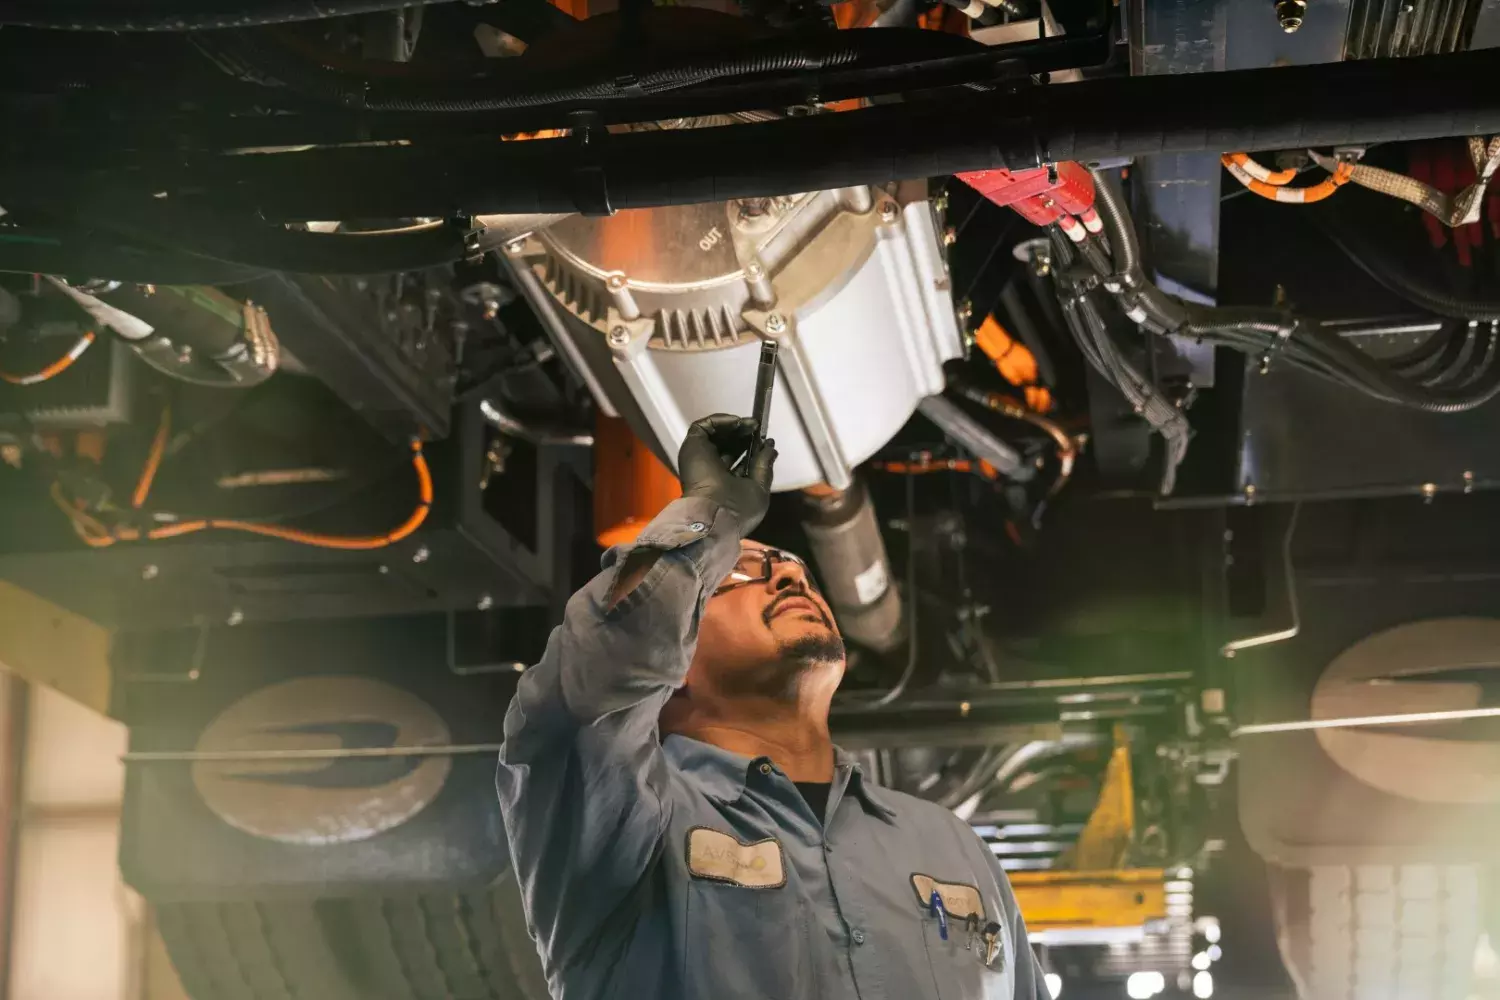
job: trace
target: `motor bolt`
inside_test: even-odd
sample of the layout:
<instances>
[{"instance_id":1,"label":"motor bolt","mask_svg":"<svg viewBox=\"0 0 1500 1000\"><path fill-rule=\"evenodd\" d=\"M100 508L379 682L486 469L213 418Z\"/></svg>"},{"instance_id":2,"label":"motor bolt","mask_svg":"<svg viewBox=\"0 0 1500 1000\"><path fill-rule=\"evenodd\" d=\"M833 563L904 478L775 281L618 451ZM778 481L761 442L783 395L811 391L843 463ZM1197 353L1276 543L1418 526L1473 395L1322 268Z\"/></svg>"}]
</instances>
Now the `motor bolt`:
<instances>
[{"instance_id":1,"label":"motor bolt","mask_svg":"<svg viewBox=\"0 0 1500 1000\"><path fill-rule=\"evenodd\" d=\"M1297 32L1304 22L1308 7L1307 0L1278 0L1275 4L1275 11L1279 25L1285 33L1289 34Z\"/></svg>"}]
</instances>

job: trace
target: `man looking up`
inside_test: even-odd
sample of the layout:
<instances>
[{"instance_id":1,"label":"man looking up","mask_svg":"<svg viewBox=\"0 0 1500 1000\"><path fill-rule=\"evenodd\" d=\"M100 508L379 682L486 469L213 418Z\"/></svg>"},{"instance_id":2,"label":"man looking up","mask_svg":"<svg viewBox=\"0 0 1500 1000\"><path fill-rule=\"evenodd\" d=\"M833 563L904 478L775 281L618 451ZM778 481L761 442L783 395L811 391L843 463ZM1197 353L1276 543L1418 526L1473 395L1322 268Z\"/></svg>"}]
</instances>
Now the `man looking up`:
<instances>
[{"instance_id":1,"label":"man looking up","mask_svg":"<svg viewBox=\"0 0 1500 1000\"><path fill-rule=\"evenodd\" d=\"M630 545L609 551L601 574L574 595L539 664L524 673L507 714L497 784L516 873L552 994L558 1000L801 1000L1047 1000L1045 985L1008 883L992 853L961 820L935 804L877 786L830 739L827 714L845 667L844 647L831 613L800 558L747 539L767 512L775 451L769 441L742 478L727 463L745 450L755 425L747 419L718 414L693 424L678 454L683 492Z\"/></svg>"}]
</instances>

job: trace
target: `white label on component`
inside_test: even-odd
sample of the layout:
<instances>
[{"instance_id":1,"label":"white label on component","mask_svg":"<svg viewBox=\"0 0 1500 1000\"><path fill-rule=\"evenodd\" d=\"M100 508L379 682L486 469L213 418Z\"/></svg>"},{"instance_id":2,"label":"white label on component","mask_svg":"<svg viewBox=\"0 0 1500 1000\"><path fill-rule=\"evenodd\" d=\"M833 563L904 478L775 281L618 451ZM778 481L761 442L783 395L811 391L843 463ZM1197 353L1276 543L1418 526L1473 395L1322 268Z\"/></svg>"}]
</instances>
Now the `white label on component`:
<instances>
[{"instance_id":1,"label":"white label on component","mask_svg":"<svg viewBox=\"0 0 1500 1000\"><path fill-rule=\"evenodd\" d=\"M871 604L884 594L888 588L889 582L887 571L883 562L877 562L855 576L854 581L858 600L861 605Z\"/></svg>"}]
</instances>

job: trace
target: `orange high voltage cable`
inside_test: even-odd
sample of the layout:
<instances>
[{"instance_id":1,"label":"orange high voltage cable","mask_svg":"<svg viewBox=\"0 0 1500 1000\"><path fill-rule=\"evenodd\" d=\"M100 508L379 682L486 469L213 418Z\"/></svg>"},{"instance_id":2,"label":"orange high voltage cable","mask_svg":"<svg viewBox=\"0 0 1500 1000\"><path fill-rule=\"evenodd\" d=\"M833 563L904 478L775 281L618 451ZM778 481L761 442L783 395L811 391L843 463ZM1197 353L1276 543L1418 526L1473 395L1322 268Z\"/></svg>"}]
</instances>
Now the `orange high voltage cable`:
<instances>
[{"instance_id":1,"label":"orange high voltage cable","mask_svg":"<svg viewBox=\"0 0 1500 1000\"><path fill-rule=\"evenodd\" d=\"M20 375L0 370L0 380L16 385L27 386L41 383L47 381L73 365L96 340L94 331L88 331L83 334L66 353L53 362L33 373Z\"/></svg>"},{"instance_id":2,"label":"orange high voltage cable","mask_svg":"<svg viewBox=\"0 0 1500 1000\"><path fill-rule=\"evenodd\" d=\"M235 531L279 539L308 546L344 550L368 550L386 547L407 538L426 521L434 498L433 480L419 441L412 441L412 461L418 484L419 498L417 506L403 523L389 532L378 535L356 536L330 534L241 520L208 518L168 524L144 532L128 527L111 529L68 501L57 484L52 487L52 498L68 517L80 538L92 547L104 547L119 541L160 540L206 530ZM143 481L149 490L149 481L143 471Z\"/></svg>"}]
</instances>

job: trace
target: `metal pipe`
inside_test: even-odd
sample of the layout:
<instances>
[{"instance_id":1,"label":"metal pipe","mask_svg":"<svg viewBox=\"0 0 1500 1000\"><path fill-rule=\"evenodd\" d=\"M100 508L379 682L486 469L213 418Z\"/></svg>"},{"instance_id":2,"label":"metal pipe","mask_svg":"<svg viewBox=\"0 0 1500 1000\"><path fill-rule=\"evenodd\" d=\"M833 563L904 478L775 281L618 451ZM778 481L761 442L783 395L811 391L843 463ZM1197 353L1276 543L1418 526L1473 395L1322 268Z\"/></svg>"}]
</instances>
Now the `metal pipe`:
<instances>
[{"instance_id":1,"label":"metal pipe","mask_svg":"<svg viewBox=\"0 0 1500 1000\"><path fill-rule=\"evenodd\" d=\"M499 743L420 745L388 747L362 747L287 749L276 748L223 750L157 751L132 751L121 755L120 760L127 764L183 762L230 762L349 759L444 756L498 753L504 746Z\"/></svg>"},{"instance_id":2,"label":"metal pipe","mask_svg":"<svg viewBox=\"0 0 1500 1000\"><path fill-rule=\"evenodd\" d=\"M881 653L895 648L904 639L902 597L892 583L891 567L869 494L862 481L857 478L847 490L811 489L803 492L802 525L808 536L810 553L843 636Z\"/></svg>"},{"instance_id":3,"label":"metal pipe","mask_svg":"<svg viewBox=\"0 0 1500 1000\"><path fill-rule=\"evenodd\" d=\"M491 425L504 434L538 445L568 445L592 448L595 442L594 435L587 432L522 420L511 415L500 400L495 398L487 398L480 401L479 408L482 415Z\"/></svg>"},{"instance_id":4,"label":"metal pipe","mask_svg":"<svg viewBox=\"0 0 1500 1000\"><path fill-rule=\"evenodd\" d=\"M317 149L275 156L238 157L190 156L143 179L146 194L165 189L190 200L194 189L213 202L232 189L237 203L267 219L447 216L457 204L472 213L569 212L597 204L602 193L616 210L759 197L998 167L1019 169L1059 160L1095 160L1137 155L1384 142L1500 132L1500 50L1480 50L1457 54L1196 74L1097 79L1062 86L966 94L940 102L912 101L845 112L715 128L625 132L586 146L563 138L516 142L484 141ZM12 190L114 188L125 178L105 172L79 174L33 163L0 173L0 181ZM755 171L724 166L754 161Z\"/></svg>"},{"instance_id":5,"label":"metal pipe","mask_svg":"<svg viewBox=\"0 0 1500 1000\"><path fill-rule=\"evenodd\" d=\"M1281 548L1285 578L1285 586L1291 623L1285 628L1230 640L1221 647L1220 654L1226 658L1234 658L1240 651L1281 642L1296 638L1300 632L1300 608L1296 588L1296 575L1292 555L1292 547L1300 512L1301 503L1297 502L1293 506L1283 538Z\"/></svg>"},{"instance_id":6,"label":"metal pipe","mask_svg":"<svg viewBox=\"0 0 1500 1000\"><path fill-rule=\"evenodd\" d=\"M1240 726L1231 731L1231 737L1262 734L1414 724L1429 724L1500 717L1500 707L1402 713L1256 724Z\"/></svg>"},{"instance_id":7,"label":"metal pipe","mask_svg":"<svg viewBox=\"0 0 1500 1000\"><path fill-rule=\"evenodd\" d=\"M1019 453L971 417L950 400L942 396L933 396L922 400L918 407L919 411L942 430L949 437L975 457L992 465L1001 476L1018 480L1027 480L1033 477L1034 471L1023 462Z\"/></svg>"}]
</instances>

